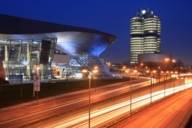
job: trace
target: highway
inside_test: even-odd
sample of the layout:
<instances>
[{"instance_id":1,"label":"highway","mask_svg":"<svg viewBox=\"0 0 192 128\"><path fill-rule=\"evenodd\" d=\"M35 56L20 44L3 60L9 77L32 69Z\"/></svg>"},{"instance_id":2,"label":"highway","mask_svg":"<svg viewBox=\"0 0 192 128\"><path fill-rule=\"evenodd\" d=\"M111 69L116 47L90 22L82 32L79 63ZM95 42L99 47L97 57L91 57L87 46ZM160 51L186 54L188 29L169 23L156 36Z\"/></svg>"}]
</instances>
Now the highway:
<instances>
[{"instance_id":1,"label":"highway","mask_svg":"<svg viewBox=\"0 0 192 128\"><path fill-rule=\"evenodd\" d=\"M16 107L12 107L8 109L4 109L0 110L1 117L0 118L0 127L5 128L3 127L10 128L23 127L38 128L36 127L43 128L65 128L69 127L82 128L87 128L88 113L87 104L87 91L82 91L80 92L61 96L47 100L40 101L32 104L27 105L23 105ZM151 95L149 93L153 90L153 95L152 101L155 101L163 97L165 95L167 96L174 92L179 91L187 85L177 86L183 84L183 80L177 80L173 82L168 82L164 85L163 83L157 86L153 86L152 89L146 86L150 85L150 81L140 82L137 81L133 83L127 82L110 86L103 87L95 89L92 89L92 98L91 100L93 104L91 111L91 127L97 127L101 126L114 119L125 114L128 114L130 110L130 95L132 99L132 103L131 108L134 110L143 106L150 104L150 100ZM166 85L166 93L162 90Z\"/></svg>"},{"instance_id":2,"label":"highway","mask_svg":"<svg viewBox=\"0 0 192 128\"><path fill-rule=\"evenodd\" d=\"M142 126L142 128L185 128L186 124L192 113L192 89L189 89L182 92L167 98L167 99L161 101L143 110L128 118L126 118L123 120L114 125L110 126L110 128L138 128Z\"/></svg>"},{"instance_id":3,"label":"highway","mask_svg":"<svg viewBox=\"0 0 192 128\"><path fill-rule=\"evenodd\" d=\"M130 108L130 101L129 96L125 97L124 97L120 100L111 102L110 104L103 104L98 107L99 106L94 106L94 109L92 110L91 117L91 127L106 127L105 124L111 120L114 121L115 119L120 117L125 114L129 114ZM51 120L34 125L35 127L42 126L49 128L65 128L69 127L80 128L87 128L88 126L88 121L87 123L88 118L88 114L86 113L75 113L77 114L70 117L61 117L59 122L55 123L55 121L53 124ZM140 91L143 93L141 94L146 93L145 95L139 96L132 99L132 107L133 111L139 108L150 104L150 94L147 94L147 91ZM163 98L164 94L164 91L160 90L155 92L154 92L152 96L153 96L152 100L153 102ZM174 90L174 92L177 92L182 90L186 88L190 88L192 85L187 85L189 86L183 85L175 87ZM164 95L168 96L172 94L173 92L173 88L171 87L170 87L166 89L166 94ZM158 90L158 88L155 89Z\"/></svg>"},{"instance_id":4,"label":"highway","mask_svg":"<svg viewBox=\"0 0 192 128\"><path fill-rule=\"evenodd\" d=\"M48 118L57 116L61 114L62 113L66 113L71 111L80 109L86 107L88 104L88 90L82 90L84 91L80 91L72 93L62 95L54 97L36 101L31 102L11 107L5 108L0 109L0 127L7 128L16 128L31 124ZM92 103L102 101L110 98L116 96L129 92L129 86L139 88L149 85L150 82L145 80L133 80L135 81L124 82L111 85L109 85L97 88L94 88L91 90L92 94Z\"/></svg>"}]
</instances>

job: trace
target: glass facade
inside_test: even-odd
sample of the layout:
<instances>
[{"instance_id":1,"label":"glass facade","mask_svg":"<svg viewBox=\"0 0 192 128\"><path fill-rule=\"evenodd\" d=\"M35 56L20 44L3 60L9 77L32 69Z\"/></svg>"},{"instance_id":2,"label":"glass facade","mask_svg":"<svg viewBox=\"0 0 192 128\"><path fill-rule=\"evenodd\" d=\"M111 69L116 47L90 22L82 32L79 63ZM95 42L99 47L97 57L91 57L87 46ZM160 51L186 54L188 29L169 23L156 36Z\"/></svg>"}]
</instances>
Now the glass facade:
<instances>
[{"instance_id":1,"label":"glass facade","mask_svg":"<svg viewBox=\"0 0 192 128\"><path fill-rule=\"evenodd\" d=\"M161 31L160 23L160 19L156 16L154 15L152 11L148 10L141 10L136 17L131 18L131 30L130 35L131 33L130 48L130 64L137 64L138 62L138 56L142 54L153 53L159 53L160 51L160 29Z\"/></svg>"},{"instance_id":2,"label":"glass facade","mask_svg":"<svg viewBox=\"0 0 192 128\"><path fill-rule=\"evenodd\" d=\"M98 58L103 53L105 49L115 41L116 37L110 34L92 29L77 27L69 25L56 24L47 22L34 20L12 16L6 15L0 15L1 20L0 39L0 66L1 70L0 75L0 80L4 81L4 79L8 80L11 83L32 82L35 69L40 68L40 73L41 81L46 81L54 78L52 74L52 66L54 56L54 52L59 53L57 50L61 51L61 52L73 57L77 56L79 63L83 63L87 64L87 57L79 57L84 55L93 56ZM63 76L69 76L68 74L72 73L77 73L78 66L73 64L74 61L72 61L72 66L67 63L62 66L63 70ZM59 59L63 61L63 56ZM80 77L80 74L76 74L76 76Z\"/></svg>"},{"instance_id":3,"label":"glass facade","mask_svg":"<svg viewBox=\"0 0 192 128\"><path fill-rule=\"evenodd\" d=\"M0 49L1 61L2 61L5 73L5 78L7 81L8 79L10 83L25 82L29 82L33 79L33 75L34 65L40 65L41 69L41 81L51 79L51 61L53 57L56 41L55 39L47 39L50 41L51 45L52 48L50 48L48 56L49 60L48 60L47 64L42 64L40 63L40 59L44 59L39 57L42 53L41 48L42 40L0 40Z\"/></svg>"},{"instance_id":4,"label":"glass facade","mask_svg":"<svg viewBox=\"0 0 192 128\"><path fill-rule=\"evenodd\" d=\"M141 54L143 54L144 43L143 39L144 41L143 33L144 35L143 26L144 28L142 21L143 20L139 17L135 17L131 19L131 35L132 35L130 43L131 45L130 49L131 55L131 63L136 63L138 59L138 55Z\"/></svg>"}]
</instances>

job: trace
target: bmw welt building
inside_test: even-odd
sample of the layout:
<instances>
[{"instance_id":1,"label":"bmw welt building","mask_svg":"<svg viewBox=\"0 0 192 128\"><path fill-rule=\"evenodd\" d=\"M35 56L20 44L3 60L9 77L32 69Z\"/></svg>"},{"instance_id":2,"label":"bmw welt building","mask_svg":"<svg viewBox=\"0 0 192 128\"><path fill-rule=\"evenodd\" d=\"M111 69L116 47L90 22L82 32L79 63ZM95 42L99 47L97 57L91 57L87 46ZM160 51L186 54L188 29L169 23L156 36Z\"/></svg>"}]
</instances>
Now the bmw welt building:
<instances>
[{"instance_id":1,"label":"bmw welt building","mask_svg":"<svg viewBox=\"0 0 192 128\"><path fill-rule=\"evenodd\" d=\"M42 81L46 81L51 79L55 79L52 72L52 65L57 66L58 63L54 63L54 56L60 55L60 60L62 61L62 55L68 56L66 63L60 63L59 62L59 66L62 67L65 76L74 76L80 72L81 67L85 66L90 67L96 64L100 67L102 74L109 75L109 72L104 63L99 57L102 52L111 44L115 41L115 36L102 32L96 30L66 25L63 25L33 20L12 16L4 15L0 15L0 46L1 78L2 76L10 82L20 81L21 82L28 82L32 80L33 72L35 65L40 65L41 79Z\"/></svg>"}]
</instances>

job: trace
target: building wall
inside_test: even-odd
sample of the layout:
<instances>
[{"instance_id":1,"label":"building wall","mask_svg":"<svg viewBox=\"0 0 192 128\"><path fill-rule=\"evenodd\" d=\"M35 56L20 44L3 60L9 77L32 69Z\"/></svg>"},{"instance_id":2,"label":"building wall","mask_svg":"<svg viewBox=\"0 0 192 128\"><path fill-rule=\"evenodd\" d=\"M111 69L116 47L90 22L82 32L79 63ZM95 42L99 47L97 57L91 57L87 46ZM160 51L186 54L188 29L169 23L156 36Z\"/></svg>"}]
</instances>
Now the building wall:
<instances>
[{"instance_id":1,"label":"building wall","mask_svg":"<svg viewBox=\"0 0 192 128\"><path fill-rule=\"evenodd\" d=\"M139 54L143 54L144 50L143 52L144 46L144 38L143 36L144 32L143 30L144 28L142 19L139 17L135 17L131 19L131 37L130 46L131 44L130 51L131 55L130 60L131 58L131 64L134 64L136 61L137 63L138 57Z\"/></svg>"},{"instance_id":2,"label":"building wall","mask_svg":"<svg viewBox=\"0 0 192 128\"><path fill-rule=\"evenodd\" d=\"M164 59L167 58L171 58L167 55L163 54L153 54L147 53L149 54L145 54L139 55L139 62L142 63L164 63Z\"/></svg>"},{"instance_id":3,"label":"building wall","mask_svg":"<svg viewBox=\"0 0 192 128\"><path fill-rule=\"evenodd\" d=\"M141 10L138 14L138 15L132 18L131 19L131 34L130 32L131 37L130 42L130 64L134 64L138 63L138 56L142 54L151 53L159 53L160 51L160 33L161 29L160 24L160 19L156 16L154 15L152 11L146 10Z\"/></svg>"},{"instance_id":4,"label":"building wall","mask_svg":"<svg viewBox=\"0 0 192 128\"><path fill-rule=\"evenodd\" d=\"M50 63L51 65L53 51L49 51L47 52L49 57L48 56L49 59L47 64L41 64L40 61L41 58L40 57L42 49L41 48L41 44L42 40L24 40L18 39L16 40L0 40L0 53L2 60L3 66L5 73L5 79L7 80L11 83L16 83L27 82L33 80L33 75L34 65L40 65L41 73L41 79L43 80L51 78ZM54 47L54 39L53 41L53 45L50 46L53 47ZM50 48L53 49L54 51L54 48Z\"/></svg>"},{"instance_id":5,"label":"building wall","mask_svg":"<svg viewBox=\"0 0 192 128\"><path fill-rule=\"evenodd\" d=\"M53 63L60 64L67 64L69 62L70 56L65 54L66 55L62 54L54 54L53 61Z\"/></svg>"}]
</instances>

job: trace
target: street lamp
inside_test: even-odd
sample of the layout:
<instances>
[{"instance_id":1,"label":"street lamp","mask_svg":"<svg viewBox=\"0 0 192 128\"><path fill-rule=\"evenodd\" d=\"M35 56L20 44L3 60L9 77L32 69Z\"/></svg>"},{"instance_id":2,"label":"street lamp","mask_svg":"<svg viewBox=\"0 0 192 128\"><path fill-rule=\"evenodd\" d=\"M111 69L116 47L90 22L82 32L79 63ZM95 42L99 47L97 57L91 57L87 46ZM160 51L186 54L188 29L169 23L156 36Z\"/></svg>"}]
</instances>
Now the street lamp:
<instances>
[{"instance_id":1,"label":"street lamp","mask_svg":"<svg viewBox=\"0 0 192 128\"><path fill-rule=\"evenodd\" d=\"M169 78L169 73L171 72L167 71L166 72L166 80L170 79Z\"/></svg>"},{"instance_id":2,"label":"street lamp","mask_svg":"<svg viewBox=\"0 0 192 128\"><path fill-rule=\"evenodd\" d=\"M166 57L168 58L164 58L164 62L167 63L170 61L170 58Z\"/></svg>"},{"instance_id":3,"label":"street lamp","mask_svg":"<svg viewBox=\"0 0 192 128\"><path fill-rule=\"evenodd\" d=\"M140 66L143 67L144 65L144 63L140 63Z\"/></svg>"},{"instance_id":4,"label":"street lamp","mask_svg":"<svg viewBox=\"0 0 192 128\"><path fill-rule=\"evenodd\" d=\"M126 68L125 73L129 73L129 71L131 70L127 69Z\"/></svg>"},{"instance_id":5,"label":"street lamp","mask_svg":"<svg viewBox=\"0 0 192 128\"><path fill-rule=\"evenodd\" d=\"M147 75L149 72L150 74L150 70L146 70Z\"/></svg>"},{"instance_id":6,"label":"street lamp","mask_svg":"<svg viewBox=\"0 0 192 128\"><path fill-rule=\"evenodd\" d=\"M124 66L123 65L122 70L124 70L128 67Z\"/></svg>"},{"instance_id":7,"label":"street lamp","mask_svg":"<svg viewBox=\"0 0 192 128\"><path fill-rule=\"evenodd\" d=\"M154 80L154 76L157 72L158 71L154 70L150 73L152 73L151 83L150 94L150 103L152 103L152 93L153 89L151 88L153 88Z\"/></svg>"},{"instance_id":8,"label":"street lamp","mask_svg":"<svg viewBox=\"0 0 192 128\"><path fill-rule=\"evenodd\" d=\"M130 107L129 112L131 117L132 113L132 86L128 87L130 88L130 96L129 101L130 103L129 102ZM129 69L126 69L125 72L126 73L128 74L129 73Z\"/></svg>"},{"instance_id":9,"label":"street lamp","mask_svg":"<svg viewBox=\"0 0 192 128\"><path fill-rule=\"evenodd\" d=\"M173 94L175 92L175 88L176 84L175 81L176 83L177 74L176 73L172 75L173 79Z\"/></svg>"},{"instance_id":10,"label":"street lamp","mask_svg":"<svg viewBox=\"0 0 192 128\"><path fill-rule=\"evenodd\" d=\"M138 71L136 70L132 71L135 73L138 73Z\"/></svg>"},{"instance_id":11,"label":"street lamp","mask_svg":"<svg viewBox=\"0 0 192 128\"><path fill-rule=\"evenodd\" d=\"M167 64L167 68L169 66L170 68L169 64L170 65L174 66L172 65L176 63L176 59L168 58L169 57L165 58L164 59L165 64Z\"/></svg>"},{"instance_id":12,"label":"street lamp","mask_svg":"<svg viewBox=\"0 0 192 128\"><path fill-rule=\"evenodd\" d=\"M169 71L166 71L165 74L165 78L164 91L164 96L166 96L166 82L169 78L168 79Z\"/></svg>"},{"instance_id":13,"label":"street lamp","mask_svg":"<svg viewBox=\"0 0 192 128\"><path fill-rule=\"evenodd\" d=\"M96 75L99 71L98 66L94 66L93 70L86 69L82 69L81 73L82 72L84 74L88 74L88 81L89 79L88 86L89 94L88 98L89 102L89 109L88 112L89 110L88 115L89 113L88 118L88 128L91 128L91 81L95 73Z\"/></svg>"},{"instance_id":14,"label":"street lamp","mask_svg":"<svg viewBox=\"0 0 192 128\"><path fill-rule=\"evenodd\" d=\"M112 64L111 62L108 62L106 63L109 68L111 68Z\"/></svg>"},{"instance_id":15,"label":"street lamp","mask_svg":"<svg viewBox=\"0 0 192 128\"><path fill-rule=\"evenodd\" d=\"M176 63L176 60L174 59L172 59L172 63Z\"/></svg>"},{"instance_id":16,"label":"street lamp","mask_svg":"<svg viewBox=\"0 0 192 128\"><path fill-rule=\"evenodd\" d=\"M166 82L165 75L165 74L163 70L161 70L161 75L163 76L163 80L164 90L164 98L165 96L166 83L165 80Z\"/></svg>"},{"instance_id":17,"label":"street lamp","mask_svg":"<svg viewBox=\"0 0 192 128\"><path fill-rule=\"evenodd\" d=\"M93 68L95 71L99 69L99 68L96 64Z\"/></svg>"}]
</instances>

